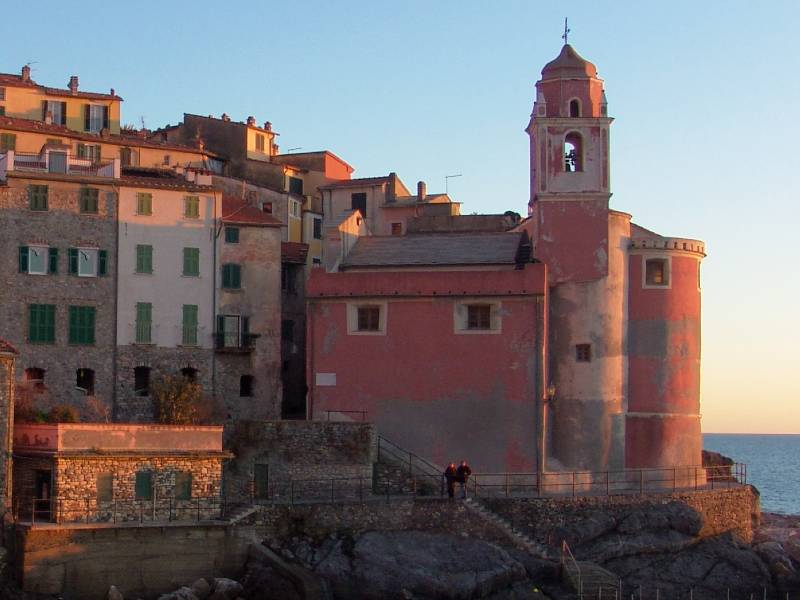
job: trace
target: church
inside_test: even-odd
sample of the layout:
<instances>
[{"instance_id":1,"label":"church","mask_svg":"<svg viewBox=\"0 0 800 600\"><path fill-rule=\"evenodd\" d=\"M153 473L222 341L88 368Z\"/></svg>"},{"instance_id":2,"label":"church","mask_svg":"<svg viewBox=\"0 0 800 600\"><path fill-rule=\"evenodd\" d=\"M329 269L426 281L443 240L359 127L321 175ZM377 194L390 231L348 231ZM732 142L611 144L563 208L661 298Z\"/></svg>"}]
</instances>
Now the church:
<instances>
[{"instance_id":1,"label":"church","mask_svg":"<svg viewBox=\"0 0 800 600\"><path fill-rule=\"evenodd\" d=\"M530 194L527 218L517 221L506 215L418 214L392 235L372 234L362 221L379 218L374 212L393 206L388 196L367 215L356 209L327 226L325 244L337 242L338 259L312 271L307 288L307 341L308 419L362 419L375 422L382 435L439 465L466 458L481 472L599 472L700 466L701 459L700 396L700 263L706 252L702 241L661 235L632 223L632 215L611 208L610 138L612 122L602 80L595 67L566 43L556 58L545 65L535 89L532 113L526 131L530 139ZM421 183L415 206L426 208L425 186Z\"/></svg>"}]
</instances>

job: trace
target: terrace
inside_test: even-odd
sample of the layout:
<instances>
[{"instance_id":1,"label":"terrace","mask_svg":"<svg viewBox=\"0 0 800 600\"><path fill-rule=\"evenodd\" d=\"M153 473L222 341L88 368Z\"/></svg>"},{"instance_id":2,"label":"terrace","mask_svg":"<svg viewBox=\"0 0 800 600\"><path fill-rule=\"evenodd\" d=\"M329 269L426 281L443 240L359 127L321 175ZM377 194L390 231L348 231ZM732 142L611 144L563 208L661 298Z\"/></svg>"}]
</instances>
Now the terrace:
<instances>
[{"instance_id":1,"label":"terrace","mask_svg":"<svg viewBox=\"0 0 800 600\"><path fill-rule=\"evenodd\" d=\"M120 162L118 158L102 160L98 160L88 157L78 157L73 155L64 148L45 146L40 153L25 153L9 150L0 155L0 180L5 180L8 173L17 172L22 174L33 173L39 174L44 173L55 175L62 175L116 179L120 179Z\"/></svg>"}]
</instances>

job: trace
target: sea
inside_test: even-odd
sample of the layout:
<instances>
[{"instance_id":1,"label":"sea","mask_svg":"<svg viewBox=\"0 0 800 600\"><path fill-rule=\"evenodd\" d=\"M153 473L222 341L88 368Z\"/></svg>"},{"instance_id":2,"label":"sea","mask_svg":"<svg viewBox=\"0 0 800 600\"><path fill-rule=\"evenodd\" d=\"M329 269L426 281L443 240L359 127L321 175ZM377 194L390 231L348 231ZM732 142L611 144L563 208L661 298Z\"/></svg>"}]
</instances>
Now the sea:
<instances>
[{"instance_id":1,"label":"sea","mask_svg":"<svg viewBox=\"0 0 800 600\"><path fill-rule=\"evenodd\" d=\"M800 435L762 434L708 434L703 434L705 449L721 453L737 462L747 464L747 481L760 491L761 511L800 516Z\"/></svg>"}]
</instances>

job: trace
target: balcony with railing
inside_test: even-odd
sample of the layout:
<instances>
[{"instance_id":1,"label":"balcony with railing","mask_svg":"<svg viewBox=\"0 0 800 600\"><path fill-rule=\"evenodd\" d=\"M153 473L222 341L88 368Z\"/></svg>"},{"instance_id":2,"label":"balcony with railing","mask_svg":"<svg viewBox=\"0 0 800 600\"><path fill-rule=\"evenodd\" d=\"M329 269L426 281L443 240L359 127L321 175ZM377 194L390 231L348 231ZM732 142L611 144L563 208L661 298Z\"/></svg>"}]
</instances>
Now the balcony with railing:
<instances>
[{"instance_id":1,"label":"balcony with railing","mask_svg":"<svg viewBox=\"0 0 800 600\"><path fill-rule=\"evenodd\" d=\"M44 173L56 175L63 175L119 179L120 175L120 162L118 158L103 160L99 160L89 157L76 157L69 152L46 148L39 153L26 153L9 150L4 153L0 153L0 180L4 180L9 172L24 173Z\"/></svg>"}]
</instances>

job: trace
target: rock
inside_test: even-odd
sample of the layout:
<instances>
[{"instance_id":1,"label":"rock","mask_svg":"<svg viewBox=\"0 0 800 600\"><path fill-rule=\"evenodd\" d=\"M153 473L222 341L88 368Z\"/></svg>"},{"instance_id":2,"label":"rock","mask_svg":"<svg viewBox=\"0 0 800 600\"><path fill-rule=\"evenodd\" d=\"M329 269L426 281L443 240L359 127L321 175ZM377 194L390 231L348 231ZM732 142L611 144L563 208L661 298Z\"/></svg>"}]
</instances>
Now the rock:
<instances>
[{"instance_id":1,"label":"rock","mask_svg":"<svg viewBox=\"0 0 800 600\"><path fill-rule=\"evenodd\" d=\"M234 580L226 578L215 578L213 582L212 592L208 600L235 600L243 591L243 587L241 584Z\"/></svg>"},{"instance_id":2,"label":"rock","mask_svg":"<svg viewBox=\"0 0 800 600\"><path fill-rule=\"evenodd\" d=\"M124 600L123 594L119 591L117 587L113 585L111 585L108 591L107 600Z\"/></svg>"},{"instance_id":3,"label":"rock","mask_svg":"<svg viewBox=\"0 0 800 600\"><path fill-rule=\"evenodd\" d=\"M412 531L368 532L349 544L340 543L314 570L332 583L335 596L340 598L389 599L403 600L407 591L413 597L430 598L462 598L483 597L526 578L526 568L499 547L479 540L447 534Z\"/></svg>"},{"instance_id":4,"label":"rock","mask_svg":"<svg viewBox=\"0 0 800 600\"><path fill-rule=\"evenodd\" d=\"M275 570L256 561L249 561L246 570L242 583L244 588L243 593L247 598L272 598L284 600L303 600L303 596L297 591L293 583Z\"/></svg>"},{"instance_id":5,"label":"rock","mask_svg":"<svg viewBox=\"0 0 800 600\"><path fill-rule=\"evenodd\" d=\"M199 600L197 596L194 593L192 589L186 586L184 586L169 594L159 596L158 600Z\"/></svg>"},{"instance_id":6,"label":"rock","mask_svg":"<svg viewBox=\"0 0 800 600\"><path fill-rule=\"evenodd\" d=\"M210 596L211 592L211 586L206 579L200 578L194 582L191 586L191 588L199 600L205 600Z\"/></svg>"}]
</instances>

